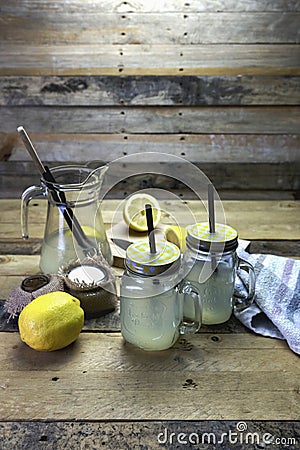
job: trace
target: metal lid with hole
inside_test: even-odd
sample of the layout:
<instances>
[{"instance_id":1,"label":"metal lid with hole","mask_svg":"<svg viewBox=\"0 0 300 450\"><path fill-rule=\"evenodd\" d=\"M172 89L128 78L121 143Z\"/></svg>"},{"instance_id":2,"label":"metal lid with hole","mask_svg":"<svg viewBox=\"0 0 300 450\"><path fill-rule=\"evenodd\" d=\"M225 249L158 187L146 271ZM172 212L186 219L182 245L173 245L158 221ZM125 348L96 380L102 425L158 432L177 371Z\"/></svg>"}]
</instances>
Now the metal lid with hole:
<instances>
[{"instance_id":1,"label":"metal lid with hole","mask_svg":"<svg viewBox=\"0 0 300 450\"><path fill-rule=\"evenodd\" d=\"M141 241L132 244L127 248L125 264L127 268L131 271L141 275L150 276L154 276L162 273L174 265L173 264L180 261L180 250L176 245L168 241L164 241L156 243L156 253L150 254L149 241Z\"/></svg>"},{"instance_id":2,"label":"metal lid with hole","mask_svg":"<svg viewBox=\"0 0 300 450\"><path fill-rule=\"evenodd\" d=\"M211 233L209 229L209 223L204 222L202 223L197 223L187 227L187 236L186 240L187 244L192 248L205 252L211 252L209 251L219 252L217 251L224 252L233 251L237 248L238 244L238 236L237 231L233 228L227 225L221 224L216 224L215 229L215 233Z\"/></svg>"}]
</instances>

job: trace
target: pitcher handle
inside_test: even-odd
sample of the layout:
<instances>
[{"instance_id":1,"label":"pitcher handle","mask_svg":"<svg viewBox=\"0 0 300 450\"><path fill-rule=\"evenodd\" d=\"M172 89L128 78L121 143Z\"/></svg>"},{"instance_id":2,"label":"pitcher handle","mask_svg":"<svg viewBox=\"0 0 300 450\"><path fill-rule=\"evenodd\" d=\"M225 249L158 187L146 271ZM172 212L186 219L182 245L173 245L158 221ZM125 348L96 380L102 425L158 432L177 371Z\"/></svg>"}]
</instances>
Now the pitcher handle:
<instances>
[{"instance_id":1,"label":"pitcher handle","mask_svg":"<svg viewBox=\"0 0 300 450\"><path fill-rule=\"evenodd\" d=\"M253 266L248 262L242 259L243 258L238 258L238 270L242 270L248 272L248 286L244 286L247 290L247 294L248 295L244 296L235 292L234 297L234 308L238 310L244 309L252 304L254 300L255 292L255 286L256 278Z\"/></svg>"},{"instance_id":2,"label":"pitcher handle","mask_svg":"<svg viewBox=\"0 0 300 450\"><path fill-rule=\"evenodd\" d=\"M21 200L21 225L22 237L25 241L29 238L28 231L28 208L29 202L33 199L40 198L45 196L45 191L43 187L39 186L32 186L28 188L22 193Z\"/></svg>"},{"instance_id":3,"label":"pitcher handle","mask_svg":"<svg viewBox=\"0 0 300 450\"><path fill-rule=\"evenodd\" d=\"M183 317L181 322L179 326L179 330L180 334L192 334L197 332L201 326L202 318L202 306L200 294L197 288L188 281L183 281L179 287L179 292L184 295L183 302L185 303L191 299L194 307L194 316L193 320L188 321Z\"/></svg>"}]
</instances>

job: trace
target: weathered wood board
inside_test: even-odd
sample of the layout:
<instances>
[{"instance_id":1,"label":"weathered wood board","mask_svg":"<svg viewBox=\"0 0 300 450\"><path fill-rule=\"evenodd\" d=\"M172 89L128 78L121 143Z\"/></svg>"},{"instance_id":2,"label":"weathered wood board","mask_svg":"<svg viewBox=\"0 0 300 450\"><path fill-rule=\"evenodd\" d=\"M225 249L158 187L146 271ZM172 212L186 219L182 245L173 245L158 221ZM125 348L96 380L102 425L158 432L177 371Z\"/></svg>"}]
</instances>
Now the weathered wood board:
<instances>
[{"instance_id":1,"label":"weathered wood board","mask_svg":"<svg viewBox=\"0 0 300 450\"><path fill-rule=\"evenodd\" d=\"M299 1L225 2L202 1L124 2L109 1L102 4L89 0L83 4L76 0L65 3L59 2L26 0L22 2L0 2L2 17L0 56L0 79L1 131L0 160L28 161L15 137L15 127L21 124L36 136L42 158L49 162L72 161L99 159L106 161L148 149L177 155L197 164L217 164L203 169L219 189L248 191L259 197L261 191L285 191L298 198L299 182L299 77L300 73L299 18L300 10ZM132 191L129 182L125 189L118 189L121 196ZM10 188L9 176L2 183L8 186L3 195L8 197ZM135 182L133 190L142 186L146 179ZM171 187L181 192L183 187L175 183ZM146 185L153 185L153 178L147 178ZM12 196L20 193L12 189Z\"/></svg>"},{"instance_id":2,"label":"weathered wood board","mask_svg":"<svg viewBox=\"0 0 300 450\"><path fill-rule=\"evenodd\" d=\"M299 43L299 12L242 12L238 14L229 12L193 12L193 14L183 13L131 13L127 15L123 13L105 13L87 9L83 9L79 12L59 11L50 9L42 15L38 8L31 10L30 15L24 15L24 10L13 8L10 12L2 13L2 22L0 32L0 40L4 39L15 44L21 44L27 39L32 45L49 44L64 44L68 42L74 45L91 43L124 45L128 44L153 45L180 44L184 45L211 44L221 44L225 42L229 44L256 44L275 43L280 44Z\"/></svg>"},{"instance_id":3,"label":"weathered wood board","mask_svg":"<svg viewBox=\"0 0 300 450\"><path fill-rule=\"evenodd\" d=\"M21 123L29 130L36 133L46 132L57 133L134 133L159 133L163 134L176 133L198 133L261 134L299 134L300 106L262 107L255 106L247 107L232 107L220 108L215 106L191 107L165 107L157 108L145 106L141 107L125 107L120 109L112 107L96 108L84 106L79 108L59 106L52 107L42 106L35 108L21 106L16 108L12 107L0 107L0 112L2 119L0 126L0 132L10 133L16 130L17 126Z\"/></svg>"},{"instance_id":4,"label":"weathered wood board","mask_svg":"<svg viewBox=\"0 0 300 450\"><path fill-rule=\"evenodd\" d=\"M261 337L241 334L223 335L216 341L206 334L192 336L187 340L182 338L173 348L163 352L144 352L125 344L119 333L82 333L77 341L66 349L50 353L36 352L21 342L17 333L1 333L0 349L2 396L0 416L10 421L30 420L76 420L121 420L125 417L130 420L221 420L225 417L231 421L241 416L245 420L298 420L298 387L299 359L288 348L285 342ZM24 388L24 377L30 377L31 383ZM283 365L285 369L284 379L281 370ZM43 402L38 400L43 391ZM242 378L244 383L241 390L240 383ZM122 396L118 395L122 388Z\"/></svg>"},{"instance_id":5,"label":"weathered wood board","mask_svg":"<svg viewBox=\"0 0 300 450\"><path fill-rule=\"evenodd\" d=\"M128 76L139 75L172 76L176 75L219 76L259 75L268 76L280 75L281 76L300 75L299 60L300 51L299 45L289 44L256 44L243 45L237 44L228 45L222 44L192 45L187 46L173 45L152 45L148 44L116 45L90 43L88 46L83 44L74 46L53 44L45 46L39 45L30 46L30 42L16 45L10 43L0 46L0 76L21 75L72 75L82 75Z\"/></svg>"},{"instance_id":6,"label":"weathered wood board","mask_svg":"<svg viewBox=\"0 0 300 450\"><path fill-rule=\"evenodd\" d=\"M7 450L39 450L44 445L66 448L66 446L73 448L79 445L83 445L94 448L102 446L106 449L121 450L128 448L129 442L131 449L142 447L154 450L161 450L162 446L167 450L174 450L175 446L181 446L202 444L206 446L210 444L214 445L214 449L221 450L223 445L240 438L243 442L243 450L253 450L253 444L265 444L269 438L271 442L267 444L269 450L278 450L278 444L293 446L297 445L300 428L299 422L285 421L253 421L246 423L247 428L245 433L239 432L239 427L243 427L238 420L232 421L221 421L140 421L104 422L100 421L86 422L73 421L69 422L62 421L54 423L36 421L10 422L0 423L0 430L3 444Z\"/></svg>"},{"instance_id":7,"label":"weathered wood board","mask_svg":"<svg viewBox=\"0 0 300 450\"><path fill-rule=\"evenodd\" d=\"M138 105L169 106L238 105L298 105L300 100L299 86L300 82L300 76L242 76L166 76L162 77L148 76L36 76L0 76L0 106L49 106L53 105L76 106L134 106Z\"/></svg>"}]
</instances>

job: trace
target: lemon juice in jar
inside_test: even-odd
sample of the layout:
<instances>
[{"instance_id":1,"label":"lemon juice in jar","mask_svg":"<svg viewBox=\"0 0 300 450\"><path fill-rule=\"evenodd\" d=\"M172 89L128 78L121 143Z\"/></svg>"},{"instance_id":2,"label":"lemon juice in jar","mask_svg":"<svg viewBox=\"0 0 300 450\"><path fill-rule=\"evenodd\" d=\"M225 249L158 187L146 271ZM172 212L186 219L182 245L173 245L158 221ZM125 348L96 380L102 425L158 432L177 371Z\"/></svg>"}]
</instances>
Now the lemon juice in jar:
<instances>
[{"instance_id":1,"label":"lemon juice in jar","mask_svg":"<svg viewBox=\"0 0 300 450\"><path fill-rule=\"evenodd\" d=\"M230 318L233 308L244 308L248 306L253 302L255 290L255 277L254 270L251 264L239 258L236 252L238 244L238 236L236 230L227 225L217 224L214 233L209 230L209 224L205 222L192 225L187 228L186 248L183 257L183 266L185 275L185 279L192 283L198 290L201 296L203 308L202 317L202 322L207 325L224 323ZM247 272L249 281L248 285L247 294L244 298L235 299L233 296L237 270L243 270Z\"/></svg>"},{"instance_id":2,"label":"lemon juice in jar","mask_svg":"<svg viewBox=\"0 0 300 450\"><path fill-rule=\"evenodd\" d=\"M180 251L175 245L168 242L157 243L156 254L150 253L149 243L143 241L128 246L126 257L126 270L121 280L120 293L120 308L121 330L123 336L126 341L145 350L163 350L173 346L180 334L196 332L201 325L201 309L200 298L197 290L192 288L188 282L180 283ZM183 322L183 305L187 297L193 301L194 307L194 316L190 323Z\"/></svg>"}]
</instances>

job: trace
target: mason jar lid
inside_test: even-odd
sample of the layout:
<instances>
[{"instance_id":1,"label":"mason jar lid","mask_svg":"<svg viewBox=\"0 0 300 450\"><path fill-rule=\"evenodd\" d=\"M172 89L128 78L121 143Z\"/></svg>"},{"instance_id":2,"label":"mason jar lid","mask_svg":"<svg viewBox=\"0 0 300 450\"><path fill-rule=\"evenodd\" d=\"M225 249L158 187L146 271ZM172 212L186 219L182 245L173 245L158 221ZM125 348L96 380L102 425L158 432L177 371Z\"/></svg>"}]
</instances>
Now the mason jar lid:
<instances>
[{"instance_id":1,"label":"mason jar lid","mask_svg":"<svg viewBox=\"0 0 300 450\"><path fill-rule=\"evenodd\" d=\"M215 224L215 233L211 233L209 229L209 223L204 222L191 225L187 227L187 236L186 241L189 246L196 249L206 252L212 251L216 252L220 251L221 252L233 251L237 248L238 244L238 235L236 230L228 225L220 224Z\"/></svg>"},{"instance_id":2,"label":"mason jar lid","mask_svg":"<svg viewBox=\"0 0 300 450\"><path fill-rule=\"evenodd\" d=\"M127 249L125 263L127 268L136 273L147 276L152 276L160 274L164 272L180 259L180 250L176 245L168 241L164 241L156 243L156 253L150 254L149 241L140 241L130 245Z\"/></svg>"}]
</instances>

